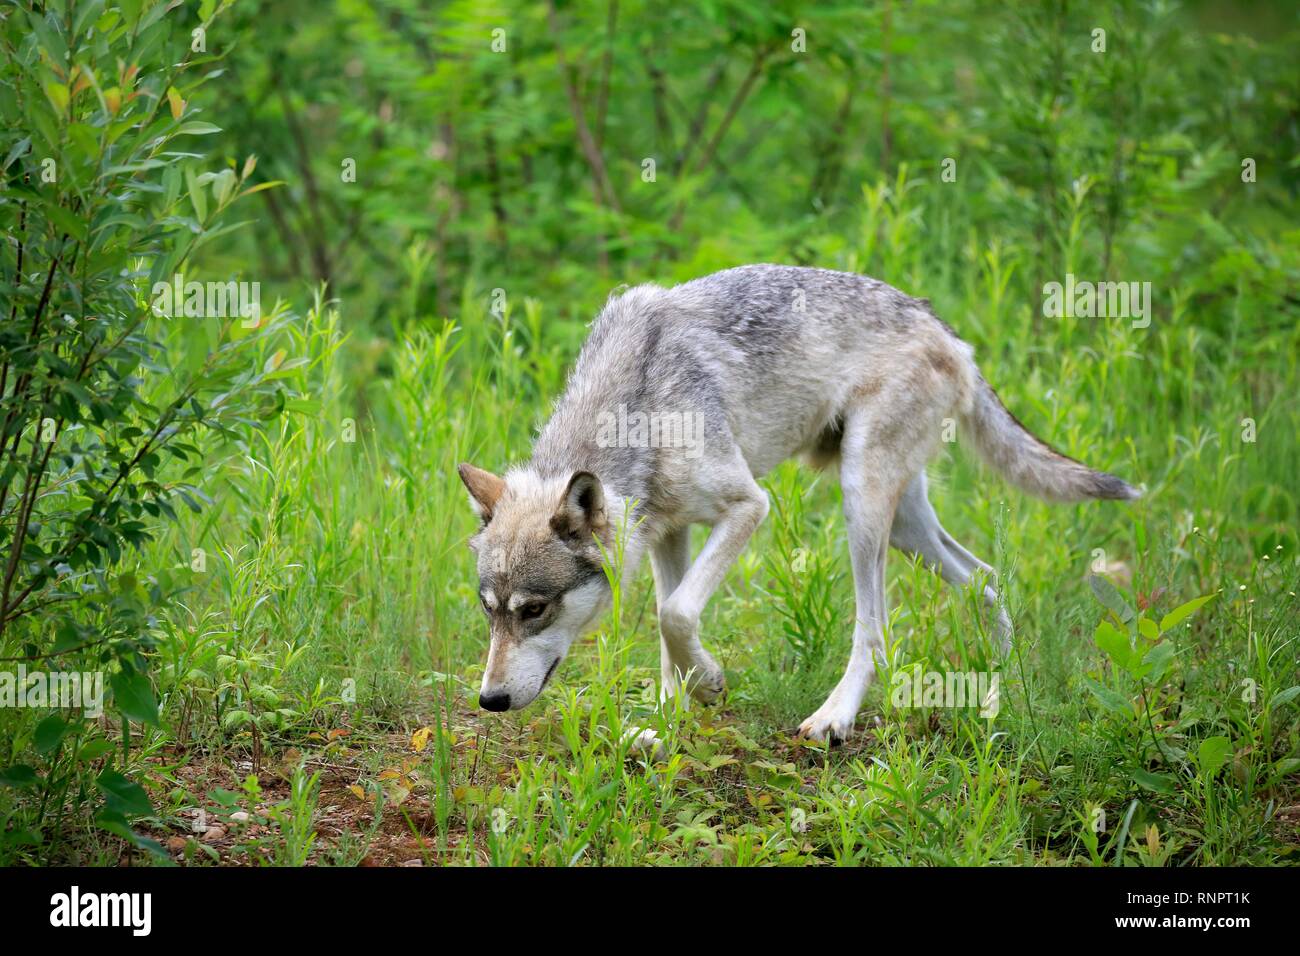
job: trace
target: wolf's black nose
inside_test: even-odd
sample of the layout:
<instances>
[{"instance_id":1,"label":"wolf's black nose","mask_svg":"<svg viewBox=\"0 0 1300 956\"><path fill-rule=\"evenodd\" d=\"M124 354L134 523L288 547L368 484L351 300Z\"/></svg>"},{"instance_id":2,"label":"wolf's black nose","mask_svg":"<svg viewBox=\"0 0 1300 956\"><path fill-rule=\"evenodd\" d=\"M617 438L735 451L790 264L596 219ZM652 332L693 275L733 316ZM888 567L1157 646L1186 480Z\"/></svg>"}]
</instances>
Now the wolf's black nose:
<instances>
[{"instance_id":1,"label":"wolf's black nose","mask_svg":"<svg viewBox=\"0 0 1300 956\"><path fill-rule=\"evenodd\" d=\"M487 711L499 712L509 709L510 697L508 693L496 692L498 693L486 693L480 695L480 706Z\"/></svg>"}]
</instances>

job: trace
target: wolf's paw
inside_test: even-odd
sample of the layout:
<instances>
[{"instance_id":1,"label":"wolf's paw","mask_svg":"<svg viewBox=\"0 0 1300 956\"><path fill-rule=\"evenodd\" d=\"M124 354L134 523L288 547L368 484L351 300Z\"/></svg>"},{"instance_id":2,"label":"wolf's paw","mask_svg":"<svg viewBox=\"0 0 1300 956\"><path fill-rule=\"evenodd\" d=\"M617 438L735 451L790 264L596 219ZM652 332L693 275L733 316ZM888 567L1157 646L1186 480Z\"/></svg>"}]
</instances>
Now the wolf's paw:
<instances>
[{"instance_id":1,"label":"wolf's paw","mask_svg":"<svg viewBox=\"0 0 1300 956\"><path fill-rule=\"evenodd\" d=\"M711 704L719 700L726 693L725 676L722 668L711 659L705 664L696 663L689 674L686 681L689 693L694 700L703 704Z\"/></svg>"},{"instance_id":2,"label":"wolf's paw","mask_svg":"<svg viewBox=\"0 0 1300 956\"><path fill-rule=\"evenodd\" d=\"M704 676L692 683L690 689L691 696L697 701L704 704L711 704L716 702L724 696L726 690L725 679L722 670L718 668L716 674Z\"/></svg>"},{"instance_id":3,"label":"wolf's paw","mask_svg":"<svg viewBox=\"0 0 1300 956\"><path fill-rule=\"evenodd\" d=\"M725 676L722 668L709 655L705 654L687 663L672 660L661 674L661 700L676 696L684 686L691 699L702 704L710 704L719 700L726 693Z\"/></svg>"},{"instance_id":4,"label":"wolf's paw","mask_svg":"<svg viewBox=\"0 0 1300 956\"><path fill-rule=\"evenodd\" d=\"M822 708L803 721L797 734L801 738L817 742L827 742L833 746L843 743L852 735L855 715L840 713Z\"/></svg>"}]
</instances>

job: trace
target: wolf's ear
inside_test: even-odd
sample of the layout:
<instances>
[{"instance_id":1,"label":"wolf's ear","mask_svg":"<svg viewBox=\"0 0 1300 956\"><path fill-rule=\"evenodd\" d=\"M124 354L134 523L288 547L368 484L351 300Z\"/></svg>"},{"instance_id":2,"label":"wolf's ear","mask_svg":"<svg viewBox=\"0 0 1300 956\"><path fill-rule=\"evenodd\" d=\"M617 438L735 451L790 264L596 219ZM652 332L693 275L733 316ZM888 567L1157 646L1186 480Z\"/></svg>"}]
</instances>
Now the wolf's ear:
<instances>
[{"instance_id":1,"label":"wolf's ear","mask_svg":"<svg viewBox=\"0 0 1300 956\"><path fill-rule=\"evenodd\" d=\"M603 531L606 524L605 503L602 486L596 476L588 472L575 472L571 478L560 504L551 520L551 527L560 537L574 538L589 544L592 533Z\"/></svg>"},{"instance_id":2,"label":"wolf's ear","mask_svg":"<svg viewBox=\"0 0 1300 956\"><path fill-rule=\"evenodd\" d=\"M505 483L502 478L467 463L462 463L458 468L458 472L470 495L471 503L485 524L490 521L497 503L505 487Z\"/></svg>"}]
</instances>

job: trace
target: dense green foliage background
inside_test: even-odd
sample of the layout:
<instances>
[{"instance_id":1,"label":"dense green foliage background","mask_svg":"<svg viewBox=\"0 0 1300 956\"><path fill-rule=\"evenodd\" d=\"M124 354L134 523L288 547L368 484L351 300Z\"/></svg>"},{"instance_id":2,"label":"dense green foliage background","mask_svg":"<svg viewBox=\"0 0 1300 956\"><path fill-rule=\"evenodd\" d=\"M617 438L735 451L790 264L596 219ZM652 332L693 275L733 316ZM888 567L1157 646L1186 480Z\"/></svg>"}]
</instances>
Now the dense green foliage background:
<instances>
[{"instance_id":1,"label":"dense green foliage background","mask_svg":"<svg viewBox=\"0 0 1300 956\"><path fill-rule=\"evenodd\" d=\"M46 709L0 708L0 862L188 862L799 863L1278 863L1294 858L1300 814L1297 650L1300 211L1300 27L1291 4L881 1L861 4L356 2L63 2L0 6L2 340L1 665L106 672L109 702L102 720ZM787 465L767 479L773 514L705 618L704 639L726 665L732 692L723 707L676 715L666 760L626 759L623 726L653 720L658 651L648 573L532 710L487 720L472 708L486 642L464 540L474 525L453 467L466 458L495 470L524 457L596 310L616 285L671 282L757 260L862 271L923 297L974 346L984 373L1028 426L1070 454L1146 485L1141 503L1054 508L1016 495L958 450L932 466L937 511L953 534L1000 569L1019 636L994 720L967 709L900 709L873 692L859 719L862 738L831 754L795 744L788 734L830 689L847 653L852 600L834 480ZM979 604L896 557L891 566L891 666L963 671L993 668ZM161 317L149 311L149 285L183 271L187 280L260 282L265 320L254 330L228 318ZM1067 278L1151 283L1152 321L1046 317L1043 286ZM1206 595L1216 596L1184 621L1166 615Z\"/></svg>"}]
</instances>

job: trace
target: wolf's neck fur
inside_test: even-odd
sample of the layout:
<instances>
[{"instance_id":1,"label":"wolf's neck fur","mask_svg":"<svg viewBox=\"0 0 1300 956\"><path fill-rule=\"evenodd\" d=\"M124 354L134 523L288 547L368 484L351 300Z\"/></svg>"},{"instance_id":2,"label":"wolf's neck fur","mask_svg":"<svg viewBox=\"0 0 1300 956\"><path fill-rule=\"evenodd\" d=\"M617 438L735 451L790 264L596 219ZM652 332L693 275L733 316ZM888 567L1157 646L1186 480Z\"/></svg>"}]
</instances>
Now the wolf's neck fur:
<instances>
[{"instance_id":1,"label":"wolf's neck fur","mask_svg":"<svg viewBox=\"0 0 1300 956\"><path fill-rule=\"evenodd\" d=\"M589 471L601 480L608 501L618 497L637 499L637 512L653 520L661 508L656 480L658 450L602 441L602 421L624 408L640 412L677 406L660 392L670 387L652 373L660 362L663 321L659 302L665 291L655 286L639 286L609 300L593 323L564 391L536 441L528 468L543 477L568 480L575 471Z\"/></svg>"},{"instance_id":2,"label":"wolf's neck fur","mask_svg":"<svg viewBox=\"0 0 1300 956\"><path fill-rule=\"evenodd\" d=\"M526 468L542 479L567 481L575 472L588 471L600 479L607 499L637 499L639 512L643 514L654 509L650 499L649 462L640 460L646 457L643 449L602 447L595 441L598 426L594 415L583 414L588 410L568 403L563 400L535 444L532 457Z\"/></svg>"},{"instance_id":3,"label":"wolf's neck fur","mask_svg":"<svg viewBox=\"0 0 1300 956\"><path fill-rule=\"evenodd\" d=\"M653 499L650 464L643 449L602 447L595 442L596 420L579 402L573 402L566 394L535 444L532 457L524 469L543 482L556 485L558 495L576 472L591 472L600 481L606 504L607 517L614 534L626 534L629 565L639 560L658 526L659 503Z\"/></svg>"}]
</instances>

